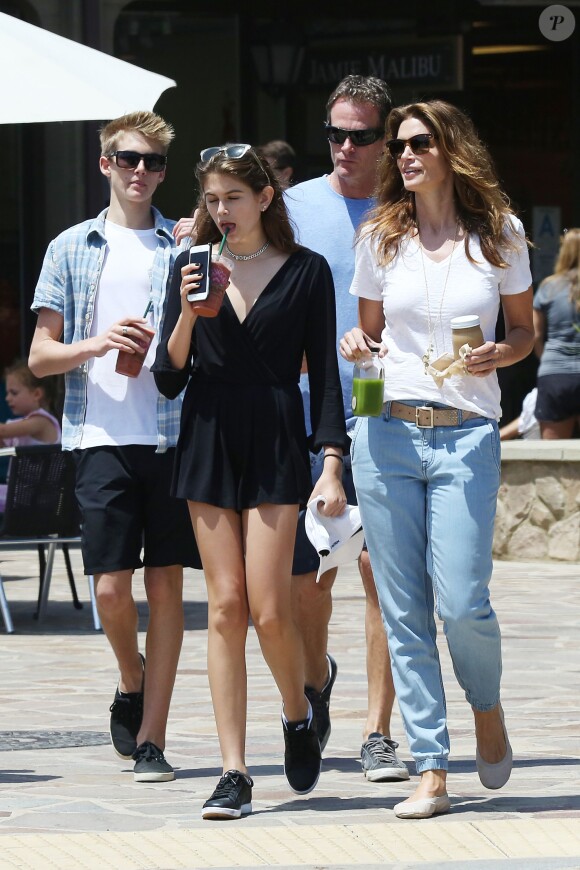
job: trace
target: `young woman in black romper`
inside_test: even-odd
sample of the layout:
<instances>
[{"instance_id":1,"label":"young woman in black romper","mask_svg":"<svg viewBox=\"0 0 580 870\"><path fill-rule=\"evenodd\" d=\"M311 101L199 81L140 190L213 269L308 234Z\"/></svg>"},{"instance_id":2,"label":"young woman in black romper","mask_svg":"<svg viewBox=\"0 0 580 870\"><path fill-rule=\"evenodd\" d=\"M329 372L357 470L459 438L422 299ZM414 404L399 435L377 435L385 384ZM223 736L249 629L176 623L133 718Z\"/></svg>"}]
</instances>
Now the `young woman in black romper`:
<instances>
[{"instance_id":1,"label":"young woman in black romper","mask_svg":"<svg viewBox=\"0 0 580 870\"><path fill-rule=\"evenodd\" d=\"M228 230L226 255L235 262L224 301L216 318L197 317L186 297L199 286L201 275L186 251L178 257L154 371L158 387L165 396L175 396L186 387L172 489L173 495L187 499L206 578L209 608L208 671L224 773L202 811L203 818L236 818L251 811L251 781L245 762L247 695L245 648L249 616L257 632L262 652L281 694L286 776L293 791L304 794L315 788L320 770L320 750L304 685L303 652L291 610L291 566L299 505L318 494L327 500L323 510L330 516L343 512L346 501L341 482L342 456L348 449L337 364L334 290L329 266L321 255L296 245L279 186L267 164L247 145L228 145L204 150L196 172L201 194L196 219L197 243L214 242L214 254L224 232ZM324 472L313 493L299 377L305 354L309 373L313 449L325 449Z\"/></svg>"}]
</instances>

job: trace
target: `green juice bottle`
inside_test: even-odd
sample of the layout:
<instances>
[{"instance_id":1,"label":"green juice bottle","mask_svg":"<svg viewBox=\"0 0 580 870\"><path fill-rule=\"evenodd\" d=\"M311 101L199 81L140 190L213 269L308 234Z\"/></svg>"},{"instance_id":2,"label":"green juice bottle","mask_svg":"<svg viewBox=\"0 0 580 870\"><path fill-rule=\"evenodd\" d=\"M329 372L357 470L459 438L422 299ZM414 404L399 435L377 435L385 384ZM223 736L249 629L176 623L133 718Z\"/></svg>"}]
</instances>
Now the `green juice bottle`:
<instances>
[{"instance_id":1,"label":"green juice bottle","mask_svg":"<svg viewBox=\"0 0 580 870\"><path fill-rule=\"evenodd\" d=\"M384 400L384 371L377 353L372 353L370 358L361 359L354 365L352 393L352 409L355 416L381 416Z\"/></svg>"}]
</instances>

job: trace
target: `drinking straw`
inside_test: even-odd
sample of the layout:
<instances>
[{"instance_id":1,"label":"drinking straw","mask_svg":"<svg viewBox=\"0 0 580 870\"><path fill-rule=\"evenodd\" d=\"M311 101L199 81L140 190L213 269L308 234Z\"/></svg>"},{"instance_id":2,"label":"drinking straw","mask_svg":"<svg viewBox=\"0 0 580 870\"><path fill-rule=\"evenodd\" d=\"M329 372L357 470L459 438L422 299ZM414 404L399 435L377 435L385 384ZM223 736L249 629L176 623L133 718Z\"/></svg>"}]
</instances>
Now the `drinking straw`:
<instances>
[{"instance_id":1,"label":"drinking straw","mask_svg":"<svg viewBox=\"0 0 580 870\"><path fill-rule=\"evenodd\" d=\"M225 245L228 233L229 233L230 227L227 227L223 235L218 251L218 256L221 256L223 249Z\"/></svg>"},{"instance_id":2,"label":"drinking straw","mask_svg":"<svg viewBox=\"0 0 580 870\"><path fill-rule=\"evenodd\" d=\"M148 315L148 313L152 310L153 306L152 301L150 300L147 305L147 306L143 315L143 318L146 319Z\"/></svg>"}]
</instances>

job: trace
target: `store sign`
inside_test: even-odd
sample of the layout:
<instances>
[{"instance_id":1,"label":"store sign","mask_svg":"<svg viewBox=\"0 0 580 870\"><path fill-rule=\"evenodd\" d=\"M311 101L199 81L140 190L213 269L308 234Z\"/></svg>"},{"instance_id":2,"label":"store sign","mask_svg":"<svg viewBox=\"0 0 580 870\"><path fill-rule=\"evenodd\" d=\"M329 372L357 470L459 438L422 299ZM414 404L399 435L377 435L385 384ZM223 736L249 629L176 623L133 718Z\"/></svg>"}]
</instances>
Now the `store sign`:
<instances>
[{"instance_id":1,"label":"store sign","mask_svg":"<svg viewBox=\"0 0 580 870\"><path fill-rule=\"evenodd\" d=\"M318 53L310 50L305 62L306 85L313 87L332 86L349 74L379 77L394 87L449 90L461 90L463 86L462 53L462 38L457 36L441 40L400 45L385 46L378 49L349 51L347 56L337 57L335 52L331 55L328 50Z\"/></svg>"}]
</instances>

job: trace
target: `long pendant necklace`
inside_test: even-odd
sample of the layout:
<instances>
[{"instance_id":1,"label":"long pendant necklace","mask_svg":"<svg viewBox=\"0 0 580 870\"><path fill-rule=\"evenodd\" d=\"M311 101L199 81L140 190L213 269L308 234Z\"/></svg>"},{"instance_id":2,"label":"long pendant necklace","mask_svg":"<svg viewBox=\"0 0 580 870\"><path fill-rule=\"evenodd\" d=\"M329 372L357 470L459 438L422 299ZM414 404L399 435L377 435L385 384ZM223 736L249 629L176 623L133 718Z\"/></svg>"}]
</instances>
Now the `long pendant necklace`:
<instances>
[{"instance_id":1,"label":"long pendant necklace","mask_svg":"<svg viewBox=\"0 0 580 870\"><path fill-rule=\"evenodd\" d=\"M258 257L266 251L270 244L267 240L264 245L259 249L253 253L249 254L237 254L231 251L226 241L225 245L228 255L232 257L236 261L246 261L254 259Z\"/></svg>"},{"instance_id":2,"label":"long pendant necklace","mask_svg":"<svg viewBox=\"0 0 580 870\"><path fill-rule=\"evenodd\" d=\"M417 224L417 235L425 286L427 306L428 332L428 345L426 351L422 357L425 374L428 374L428 370L431 364L431 357L434 351L437 351L437 341L435 333L435 324L432 323L431 315L429 291L424 259L423 246L420 235L420 228ZM441 324L443 303L448 282L452 259L457 240L459 221L456 221L452 250L449 258L447 270L439 305L438 320L440 329L443 329Z\"/></svg>"}]
</instances>

